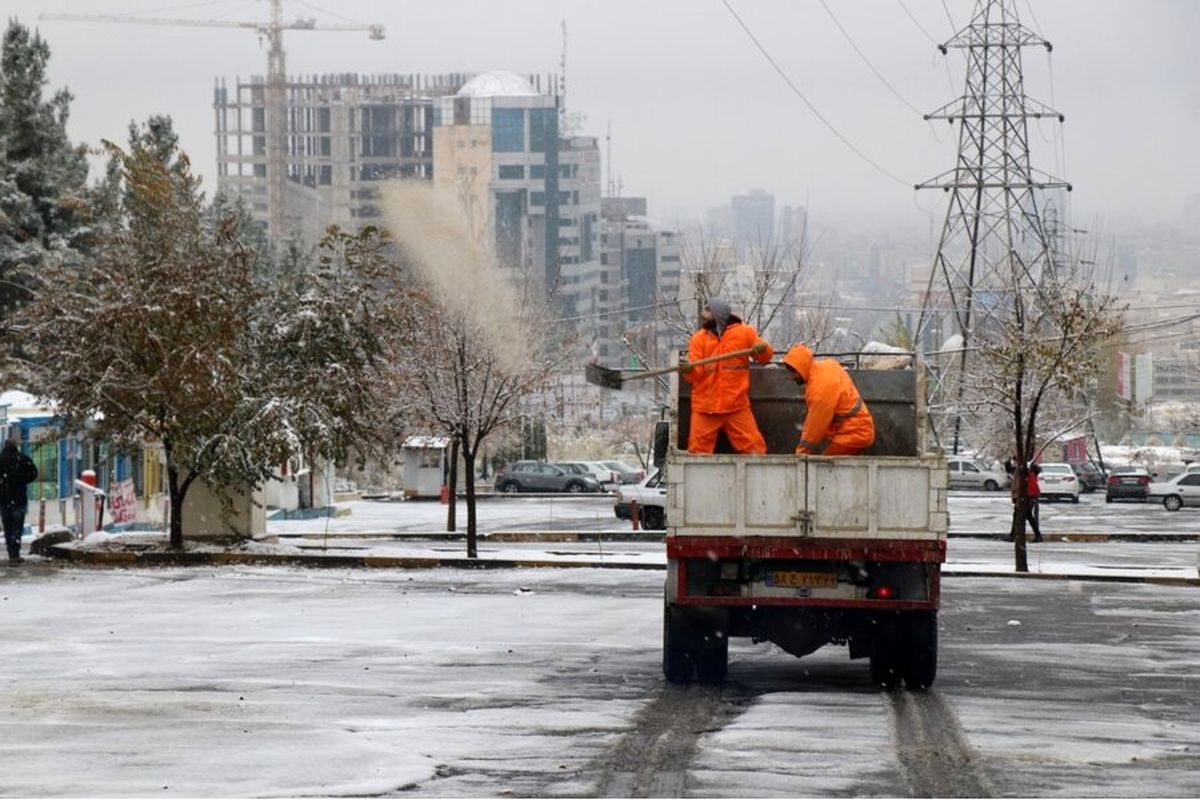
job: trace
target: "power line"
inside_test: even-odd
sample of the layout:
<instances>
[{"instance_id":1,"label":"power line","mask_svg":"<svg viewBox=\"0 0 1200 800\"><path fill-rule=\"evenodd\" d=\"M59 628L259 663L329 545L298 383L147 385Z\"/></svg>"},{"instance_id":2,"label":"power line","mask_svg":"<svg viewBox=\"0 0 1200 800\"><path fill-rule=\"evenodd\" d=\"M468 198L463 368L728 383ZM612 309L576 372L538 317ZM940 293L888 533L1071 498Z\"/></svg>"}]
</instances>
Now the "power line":
<instances>
[{"instance_id":1,"label":"power line","mask_svg":"<svg viewBox=\"0 0 1200 800\"><path fill-rule=\"evenodd\" d=\"M905 181L883 167L869 157L858 148L833 125L807 98L770 54L734 9L728 0L722 0L723 4L762 55L781 77L792 91L835 137L862 160L890 179L907 187L911 186L910 182Z\"/></svg>"},{"instance_id":2,"label":"power line","mask_svg":"<svg viewBox=\"0 0 1200 800\"><path fill-rule=\"evenodd\" d=\"M934 46L941 44L938 40L933 37L929 32L916 18L909 9L903 0L896 0L909 18Z\"/></svg>"},{"instance_id":3,"label":"power line","mask_svg":"<svg viewBox=\"0 0 1200 800\"><path fill-rule=\"evenodd\" d=\"M832 11L826 0L820 0L820 4L847 41L864 63L888 90L902 103L918 116L923 116L923 112L904 97L898 91L874 65L854 40Z\"/></svg>"}]
</instances>

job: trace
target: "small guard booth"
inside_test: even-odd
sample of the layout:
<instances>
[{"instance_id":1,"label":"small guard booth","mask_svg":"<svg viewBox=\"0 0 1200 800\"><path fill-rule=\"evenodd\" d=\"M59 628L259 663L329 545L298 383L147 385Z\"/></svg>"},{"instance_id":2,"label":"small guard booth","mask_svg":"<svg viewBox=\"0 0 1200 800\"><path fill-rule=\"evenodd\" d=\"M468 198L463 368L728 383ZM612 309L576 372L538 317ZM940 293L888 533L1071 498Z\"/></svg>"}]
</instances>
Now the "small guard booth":
<instances>
[{"instance_id":1,"label":"small guard booth","mask_svg":"<svg viewBox=\"0 0 1200 800\"><path fill-rule=\"evenodd\" d=\"M449 455L448 450L450 442L449 437L430 436L411 436L404 441L402 448L404 459L404 496L410 499L440 498L443 485L447 484Z\"/></svg>"}]
</instances>

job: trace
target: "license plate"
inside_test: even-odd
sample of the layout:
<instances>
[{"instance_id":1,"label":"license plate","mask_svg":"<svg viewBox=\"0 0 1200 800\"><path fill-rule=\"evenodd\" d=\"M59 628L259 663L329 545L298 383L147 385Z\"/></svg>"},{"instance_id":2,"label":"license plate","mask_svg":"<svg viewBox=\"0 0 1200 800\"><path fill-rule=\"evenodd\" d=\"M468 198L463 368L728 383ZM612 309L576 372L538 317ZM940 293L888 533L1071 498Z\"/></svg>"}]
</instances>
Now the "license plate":
<instances>
[{"instance_id":1,"label":"license plate","mask_svg":"<svg viewBox=\"0 0 1200 800\"><path fill-rule=\"evenodd\" d=\"M837 573L817 572L783 571L766 573L765 584L772 587L799 588L837 588Z\"/></svg>"},{"instance_id":2,"label":"license plate","mask_svg":"<svg viewBox=\"0 0 1200 800\"><path fill-rule=\"evenodd\" d=\"M1121 481L1122 484L1137 484L1139 481L1135 478L1122 478Z\"/></svg>"}]
</instances>

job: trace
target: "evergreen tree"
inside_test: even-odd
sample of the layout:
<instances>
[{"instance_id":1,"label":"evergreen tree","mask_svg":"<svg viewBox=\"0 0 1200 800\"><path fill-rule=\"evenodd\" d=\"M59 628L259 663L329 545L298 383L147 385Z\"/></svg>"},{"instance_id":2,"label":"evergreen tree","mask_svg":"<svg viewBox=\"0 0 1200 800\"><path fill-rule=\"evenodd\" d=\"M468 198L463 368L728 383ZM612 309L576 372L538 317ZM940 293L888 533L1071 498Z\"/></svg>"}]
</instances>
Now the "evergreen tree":
<instances>
[{"instance_id":1,"label":"evergreen tree","mask_svg":"<svg viewBox=\"0 0 1200 800\"><path fill-rule=\"evenodd\" d=\"M63 88L46 101L43 96L50 51L47 42L14 19L4 32L0 53L0 311L6 318L13 308L28 300L28 272L40 268L50 256L68 263L78 262L93 232L86 188L87 166L84 148L71 146L65 131L72 95Z\"/></svg>"}]
</instances>

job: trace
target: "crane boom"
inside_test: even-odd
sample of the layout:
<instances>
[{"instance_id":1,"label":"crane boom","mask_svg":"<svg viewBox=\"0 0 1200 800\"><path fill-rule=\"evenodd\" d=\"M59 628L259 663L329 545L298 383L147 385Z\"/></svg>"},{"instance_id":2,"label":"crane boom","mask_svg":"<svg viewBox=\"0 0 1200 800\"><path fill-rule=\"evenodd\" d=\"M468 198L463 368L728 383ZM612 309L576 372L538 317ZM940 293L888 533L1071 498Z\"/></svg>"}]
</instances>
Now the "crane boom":
<instances>
[{"instance_id":1,"label":"crane boom","mask_svg":"<svg viewBox=\"0 0 1200 800\"><path fill-rule=\"evenodd\" d=\"M96 14L44 13L38 16L42 20L72 21L150 25L253 29L265 35L270 33L274 26L269 22L216 20L147 17L133 17L116 15ZM384 26L379 24L331 24L317 23L315 19L298 18L289 23L282 23L277 27L282 30L302 30L356 32L361 31L369 33L371 39L384 39Z\"/></svg>"},{"instance_id":2,"label":"crane boom","mask_svg":"<svg viewBox=\"0 0 1200 800\"><path fill-rule=\"evenodd\" d=\"M371 40L383 40L385 26L378 24L318 24L315 19L298 18L289 23L283 21L283 0L271 0L271 16L268 22L141 17L101 14L42 13L38 19L69 21L171 26L250 29L267 38L269 45L266 93L266 124L269 220L268 235L279 240L284 236L287 174L286 106L287 100L285 54L283 43L283 30L301 30L338 32L355 31L367 32Z\"/></svg>"}]
</instances>

